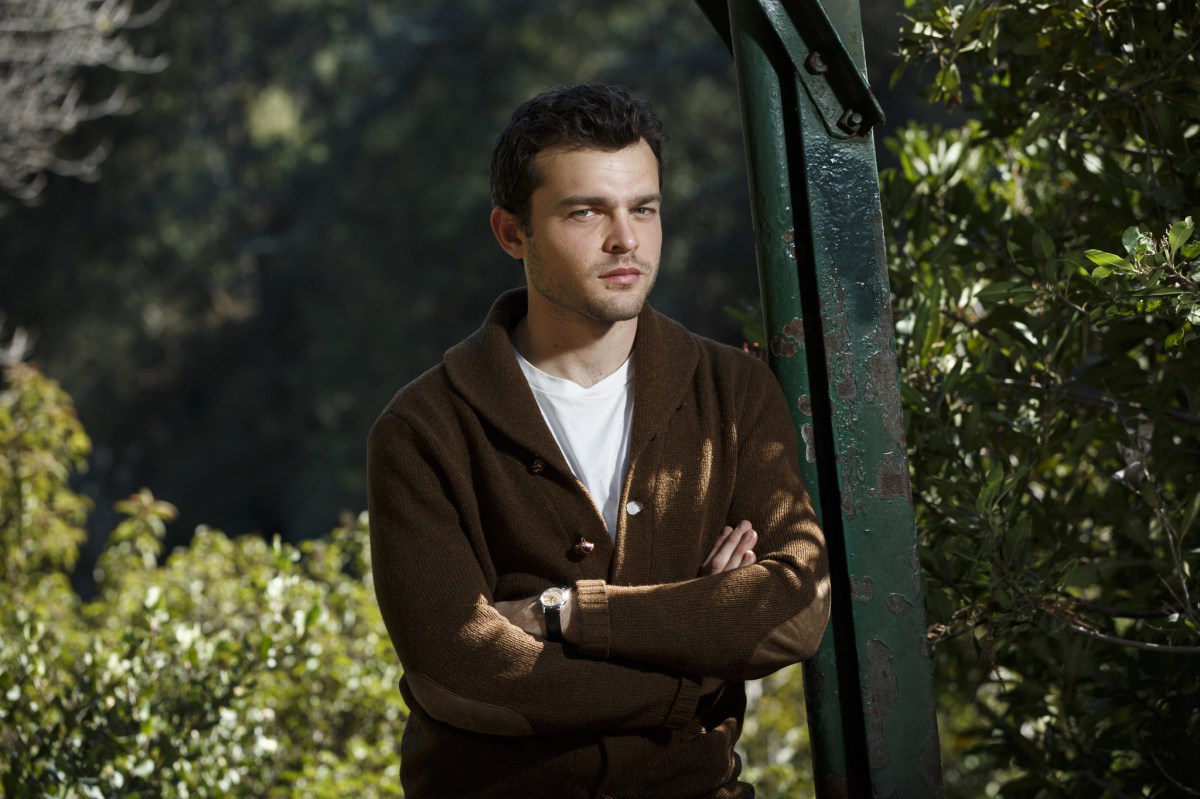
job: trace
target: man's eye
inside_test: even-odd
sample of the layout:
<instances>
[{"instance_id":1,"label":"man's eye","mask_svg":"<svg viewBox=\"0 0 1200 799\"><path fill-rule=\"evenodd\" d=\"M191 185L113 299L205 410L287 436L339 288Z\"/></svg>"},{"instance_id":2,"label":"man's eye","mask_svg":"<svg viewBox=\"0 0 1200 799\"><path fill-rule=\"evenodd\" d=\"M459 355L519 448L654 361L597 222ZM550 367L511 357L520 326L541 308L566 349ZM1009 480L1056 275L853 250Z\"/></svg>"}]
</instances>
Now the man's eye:
<instances>
[{"instance_id":1,"label":"man's eye","mask_svg":"<svg viewBox=\"0 0 1200 799\"><path fill-rule=\"evenodd\" d=\"M657 209L648 207L639 207L634 210L634 213L640 216L651 216L657 213Z\"/></svg>"},{"instance_id":2,"label":"man's eye","mask_svg":"<svg viewBox=\"0 0 1200 799\"><path fill-rule=\"evenodd\" d=\"M591 209L579 209L571 213L572 217L582 218L586 218L595 215L595 211Z\"/></svg>"}]
</instances>

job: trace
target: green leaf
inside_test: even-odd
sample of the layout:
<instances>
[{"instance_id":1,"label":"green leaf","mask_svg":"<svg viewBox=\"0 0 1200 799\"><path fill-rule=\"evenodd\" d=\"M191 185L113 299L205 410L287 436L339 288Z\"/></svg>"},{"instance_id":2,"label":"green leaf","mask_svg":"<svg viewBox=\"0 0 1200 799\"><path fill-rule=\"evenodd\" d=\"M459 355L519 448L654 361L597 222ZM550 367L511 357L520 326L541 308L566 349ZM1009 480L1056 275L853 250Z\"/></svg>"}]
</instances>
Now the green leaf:
<instances>
[{"instance_id":1,"label":"green leaf","mask_svg":"<svg viewBox=\"0 0 1200 799\"><path fill-rule=\"evenodd\" d=\"M1018 286L1023 285L1016 281L999 281L990 284L978 292L975 297L981 301L994 302L1008 298Z\"/></svg>"},{"instance_id":2,"label":"green leaf","mask_svg":"<svg viewBox=\"0 0 1200 799\"><path fill-rule=\"evenodd\" d=\"M1183 222L1178 222L1171 226L1168 233L1168 239L1170 252L1172 257L1186 244L1193 234L1194 228L1192 217L1188 216Z\"/></svg>"},{"instance_id":3,"label":"green leaf","mask_svg":"<svg viewBox=\"0 0 1200 799\"><path fill-rule=\"evenodd\" d=\"M979 493L976 504L976 510L982 513L988 511L1001 492L1004 476L1004 472L999 463L993 463L988 471L986 479Z\"/></svg>"},{"instance_id":4,"label":"green leaf","mask_svg":"<svg viewBox=\"0 0 1200 799\"><path fill-rule=\"evenodd\" d=\"M961 86L961 77L958 66L952 62L937 74L937 84L942 91L944 96L957 97Z\"/></svg>"},{"instance_id":5,"label":"green leaf","mask_svg":"<svg viewBox=\"0 0 1200 799\"><path fill-rule=\"evenodd\" d=\"M1114 270L1128 271L1131 267L1130 262L1115 255L1098 249L1088 249L1084 253L1088 259L1099 266L1109 267Z\"/></svg>"},{"instance_id":6,"label":"green leaf","mask_svg":"<svg viewBox=\"0 0 1200 799\"><path fill-rule=\"evenodd\" d=\"M1142 237L1141 231L1135 226L1130 226L1124 232L1122 239L1122 243L1127 253L1134 254Z\"/></svg>"},{"instance_id":7,"label":"green leaf","mask_svg":"<svg viewBox=\"0 0 1200 799\"><path fill-rule=\"evenodd\" d=\"M1039 228L1034 234L1033 245L1033 250L1036 257L1041 260L1045 261L1054 258L1056 254L1054 243L1051 237L1043 230Z\"/></svg>"},{"instance_id":8,"label":"green leaf","mask_svg":"<svg viewBox=\"0 0 1200 799\"><path fill-rule=\"evenodd\" d=\"M1185 514L1179 529L1179 534L1182 538L1191 528L1197 517L1200 513L1200 491L1192 499L1192 501Z\"/></svg>"}]
</instances>

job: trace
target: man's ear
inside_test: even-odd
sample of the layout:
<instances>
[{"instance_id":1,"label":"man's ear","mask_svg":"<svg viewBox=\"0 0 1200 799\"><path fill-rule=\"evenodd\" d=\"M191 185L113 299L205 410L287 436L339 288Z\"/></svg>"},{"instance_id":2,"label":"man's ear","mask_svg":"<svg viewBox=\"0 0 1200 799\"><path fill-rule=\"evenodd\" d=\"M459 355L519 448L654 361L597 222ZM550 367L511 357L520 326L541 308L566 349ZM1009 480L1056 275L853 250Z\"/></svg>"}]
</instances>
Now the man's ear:
<instances>
[{"instance_id":1,"label":"man's ear","mask_svg":"<svg viewBox=\"0 0 1200 799\"><path fill-rule=\"evenodd\" d=\"M490 222L493 233L503 250L514 259L524 259L526 250L527 240L514 213L498 206L493 208L490 217Z\"/></svg>"}]
</instances>

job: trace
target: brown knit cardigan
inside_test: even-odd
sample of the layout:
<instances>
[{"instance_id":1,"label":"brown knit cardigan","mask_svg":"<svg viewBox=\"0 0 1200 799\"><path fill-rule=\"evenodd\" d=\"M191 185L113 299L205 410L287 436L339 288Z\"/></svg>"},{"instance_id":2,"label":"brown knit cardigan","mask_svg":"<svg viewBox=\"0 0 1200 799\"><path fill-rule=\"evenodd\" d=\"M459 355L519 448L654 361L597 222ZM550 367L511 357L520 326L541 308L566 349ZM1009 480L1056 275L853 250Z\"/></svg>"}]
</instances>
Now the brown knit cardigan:
<instances>
[{"instance_id":1,"label":"brown knit cardigan","mask_svg":"<svg viewBox=\"0 0 1200 799\"><path fill-rule=\"evenodd\" d=\"M732 797L749 795L734 748L746 704L741 684L813 655L828 617L828 580L823 538L798 473L795 435L782 394L766 366L735 349L696 336L648 307L640 314L634 350L634 416L615 545L594 505L562 455L510 350L509 330L526 314L526 294L519 290L499 297L482 329L446 353L444 361L397 393L368 437L369 500L374 581L382 615L405 672L400 688L410 711L401 747L402 782L408 799L467 797ZM576 586L583 638L579 647L539 641L505 620L492 602L532 596L556 584ZM759 535L755 565L698 579L697 570L724 525L750 519ZM729 680L716 702L698 703L701 674ZM574 546L582 536L596 547L582 556Z\"/></svg>"}]
</instances>

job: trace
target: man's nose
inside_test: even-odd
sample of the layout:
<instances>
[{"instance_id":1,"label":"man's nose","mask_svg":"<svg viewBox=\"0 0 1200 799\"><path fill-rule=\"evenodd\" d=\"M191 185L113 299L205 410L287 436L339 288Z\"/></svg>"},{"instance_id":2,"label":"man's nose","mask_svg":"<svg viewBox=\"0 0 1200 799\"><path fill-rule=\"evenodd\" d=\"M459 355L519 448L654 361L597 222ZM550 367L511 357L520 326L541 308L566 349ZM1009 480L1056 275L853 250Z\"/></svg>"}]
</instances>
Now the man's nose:
<instances>
[{"instance_id":1,"label":"man's nose","mask_svg":"<svg viewBox=\"0 0 1200 799\"><path fill-rule=\"evenodd\" d=\"M630 220L623 215L617 215L610 226L604 247L605 251L611 254L623 254L635 251L638 246L638 237Z\"/></svg>"}]
</instances>

